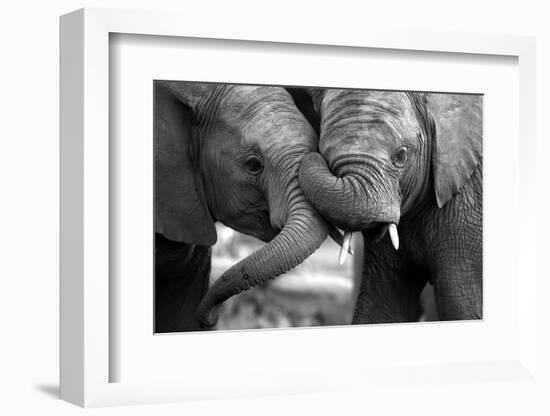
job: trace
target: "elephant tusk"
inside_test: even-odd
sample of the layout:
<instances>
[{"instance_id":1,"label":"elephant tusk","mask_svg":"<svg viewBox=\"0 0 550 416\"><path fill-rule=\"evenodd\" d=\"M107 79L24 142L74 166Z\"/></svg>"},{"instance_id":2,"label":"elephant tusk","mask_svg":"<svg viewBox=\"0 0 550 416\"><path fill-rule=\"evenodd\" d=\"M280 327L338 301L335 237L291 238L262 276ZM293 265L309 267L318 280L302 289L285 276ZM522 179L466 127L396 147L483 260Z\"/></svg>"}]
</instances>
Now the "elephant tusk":
<instances>
[{"instance_id":1,"label":"elephant tusk","mask_svg":"<svg viewBox=\"0 0 550 416\"><path fill-rule=\"evenodd\" d=\"M339 256L339 263L340 265L344 264L346 255L348 251L351 244L352 234L352 232L345 232L342 245Z\"/></svg>"},{"instance_id":2,"label":"elephant tusk","mask_svg":"<svg viewBox=\"0 0 550 416\"><path fill-rule=\"evenodd\" d=\"M333 241L341 247L343 243L343 236L337 228L331 225L330 227L329 225L329 235ZM352 255L354 254L353 249L350 245L348 252L351 256Z\"/></svg>"},{"instance_id":3,"label":"elephant tusk","mask_svg":"<svg viewBox=\"0 0 550 416\"><path fill-rule=\"evenodd\" d=\"M388 229L391 241L396 251L399 249L399 239L398 232L396 224L392 223L390 223Z\"/></svg>"}]
</instances>

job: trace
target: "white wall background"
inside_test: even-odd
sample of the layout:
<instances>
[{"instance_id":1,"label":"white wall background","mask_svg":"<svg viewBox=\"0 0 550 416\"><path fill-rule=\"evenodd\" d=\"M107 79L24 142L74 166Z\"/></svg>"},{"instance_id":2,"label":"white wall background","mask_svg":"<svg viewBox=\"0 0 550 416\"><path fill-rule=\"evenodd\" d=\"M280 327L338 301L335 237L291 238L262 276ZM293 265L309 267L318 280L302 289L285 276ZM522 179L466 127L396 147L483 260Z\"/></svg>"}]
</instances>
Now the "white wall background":
<instances>
[{"instance_id":1,"label":"white wall background","mask_svg":"<svg viewBox=\"0 0 550 416\"><path fill-rule=\"evenodd\" d=\"M84 6L188 11L190 15L220 13L229 17L236 13L250 15L251 19L280 19L283 25L298 24L305 19L329 25L326 30L338 30L339 25L378 25L387 20L393 25L449 30L537 35L539 175L541 189L549 190L547 168L550 155L548 117L550 110L549 100L544 96L550 93L550 41L549 14L543 1L482 1L477 0L443 1L312 1L223 1L113 0L109 1L91 0L86 2L62 0L40 1L22 0L4 3L0 13L0 115L0 174L2 197L0 208L0 318L0 414L73 414L82 410L56 399L58 378L58 63L58 16ZM550 384L536 388L531 384L488 383L483 385L434 385L422 393L391 388L375 396L366 391L361 397L344 394L226 401L94 410L101 414L208 414L330 414L365 413L375 414L543 414L550 409L545 393L550 392ZM546 352L550 350L548 332L549 308L542 295L538 298L541 317L539 324L542 347L539 355L545 378L550 374ZM538 212L539 247L548 252L548 244L543 245L542 235L548 234L547 212L550 200L547 195L542 195L537 208ZM539 294L549 293L550 285L544 281L538 288ZM539 267L545 266L548 275L547 261L539 254Z\"/></svg>"}]
</instances>

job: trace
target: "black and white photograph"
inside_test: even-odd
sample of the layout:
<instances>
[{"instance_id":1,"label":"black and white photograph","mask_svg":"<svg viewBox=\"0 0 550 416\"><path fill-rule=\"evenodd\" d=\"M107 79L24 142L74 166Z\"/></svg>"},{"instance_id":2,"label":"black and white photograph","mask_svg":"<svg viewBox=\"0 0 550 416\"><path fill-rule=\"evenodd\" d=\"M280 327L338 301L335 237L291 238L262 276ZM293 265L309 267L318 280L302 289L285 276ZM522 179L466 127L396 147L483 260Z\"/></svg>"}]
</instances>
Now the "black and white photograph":
<instances>
[{"instance_id":1,"label":"black and white photograph","mask_svg":"<svg viewBox=\"0 0 550 416\"><path fill-rule=\"evenodd\" d=\"M93 416L160 415L271 416L397 415L402 416L550 415L550 301L549 210L550 100L550 27L544 2L397 0L392 2L211 0L207 1L24 1L3 3L2 24L3 181L2 228L2 395L0 414L71 416L93 408Z\"/></svg>"},{"instance_id":2,"label":"black and white photograph","mask_svg":"<svg viewBox=\"0 0 550 416\"><path fill-rule=\"evenodd\" d=\"M483 319L483 165L482 94L469 94L233 84L154 80L154 166L155 240L154 311L155 333L219 330L300 327Z\"/></svg>"}]
</instances>

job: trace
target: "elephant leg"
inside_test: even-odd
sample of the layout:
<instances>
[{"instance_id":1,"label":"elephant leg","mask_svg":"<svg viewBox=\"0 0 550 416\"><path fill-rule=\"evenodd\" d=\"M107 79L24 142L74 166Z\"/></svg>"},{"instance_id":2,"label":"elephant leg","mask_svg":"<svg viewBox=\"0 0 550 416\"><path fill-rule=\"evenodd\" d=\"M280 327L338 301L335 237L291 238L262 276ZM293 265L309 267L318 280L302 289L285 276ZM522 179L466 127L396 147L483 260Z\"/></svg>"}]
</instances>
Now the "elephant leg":
<instances>
[{"instance_id":1,"label":"elephant leg","mask_svg":"<svg viewBox=\"0 0 550 416\"><path fill-rule=\"evenodd\" d=\"M482 319L482 282L481 275L472 272L466 273L462 270L456 267L448 267L443 271L438 273L434 281L434 285L435 297L438 313L441 320L461 320Z\"/></svg>"},{"instance_id":2,"label":"elephant leg","mask_svg":"<svg viewBox=\"0 0 550 416\"><path fill-rule=\"evenodd\" d=\"M352 323L357 324L406 322L418 321L420 312L418 300L421 292L426 283L425 274L415 272L416 268L397 254L389 242L389 238L385 237L383 241L371 247L365 243L363 276Z\"/></svg>"},{"instance_id":3,"label":"elephant leg","mask_svg":"<svg viewBox=\"0 0 550 416\"><path fill-rule=\"evenodd\" d=\"M208 290L211 259L211 251L209 247L179 243L168 240L157 234L156 240L155 291L155 332L175 332L197 330L203 329L195 314L199 304Z\"/></svg>"},{"instance_id":4,"label":"elephant leg","mask_svg":"<svg viewBox=\"0 0 550 416\"><path fill-rule=\"evenodd\" d=\"M481 178L480 170L472 179L470 186L466 187L451 201L444 207L436 211L432 218L433 223L424 229L436 228L434 224L439 224L437 237L431 237L433 244L431 251L433 255L433 274L435 296L440 320L457 320L482 319L482 279L483 269L482 260L483 256Z\"/></svg>"}]
</instances>

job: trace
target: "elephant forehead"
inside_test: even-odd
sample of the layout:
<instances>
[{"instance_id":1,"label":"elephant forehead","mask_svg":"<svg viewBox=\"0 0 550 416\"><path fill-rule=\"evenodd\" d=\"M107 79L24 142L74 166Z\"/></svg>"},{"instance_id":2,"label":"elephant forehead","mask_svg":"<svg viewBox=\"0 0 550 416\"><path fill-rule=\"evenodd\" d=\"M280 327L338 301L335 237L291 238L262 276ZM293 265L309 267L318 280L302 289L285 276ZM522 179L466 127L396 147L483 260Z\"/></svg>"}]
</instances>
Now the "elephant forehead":
<instances>
[{"instance_id":1,"label":"elephant forehead","mask_svg":"<svg viewBox=\"0 0 550 416\"><path fill-rule=\"evenodd\" d=\"M312 151L316 148L317 140L316 134L313 129L305 119L299 115L289 114L287 112L267 111L260 117L253 121L246 124L242 131L242 140L245 145L253 145L257 146L264 152L274 149L280 149L299 146Z\"/></svg>"},{"instance_id":2,"label":"elephant forehead","mask_svg":"<svg viewBox=\"0 0 550 416\"><path fill-rule=\"evenodd\" d=\"M399 140L414 135L418 131L419 125L410 102L405 93L399 92L355 90L329 90L324 96L322 112L322 126L323 134L332 137L336 136L351 143L367 136L374 139Z\"/></svg>"},{"instance_id":3,"label":"elephant forehead","mask_svg":"<svg viewBox=\"0 0 550 416\"><path fill-rule=\"evenodd\" d=\"M296 107L290 95L281 87L259 87L244 86L234 88L226 103L224 118L226 122L239 132L242 144L250 146L254 145L264 150L274 147L301 144L313 149L317 143L316 134L303 115Z\"/></svg>"},{"instance_id":4,"label":"elephant forehead","mask_svg":"<svg viewBox=\"0 0 550 416\"><path fill-rule=\"evenodd\" d=\"M249 86L232 86L227 88L224 98L225 102L222 105L222 110L232 114L235 117L239 119L251 119L255 117L257 113L268 107L291 107L293 100L286 90L281 87Z\"/></svg>"}]
</instances>

